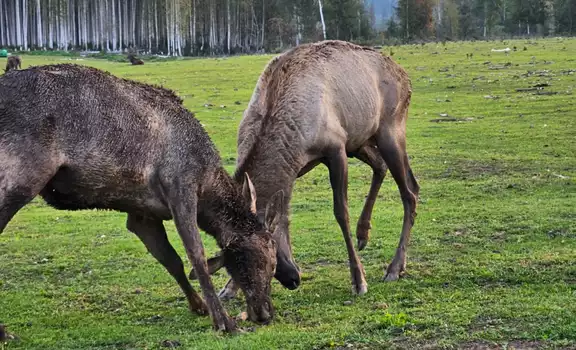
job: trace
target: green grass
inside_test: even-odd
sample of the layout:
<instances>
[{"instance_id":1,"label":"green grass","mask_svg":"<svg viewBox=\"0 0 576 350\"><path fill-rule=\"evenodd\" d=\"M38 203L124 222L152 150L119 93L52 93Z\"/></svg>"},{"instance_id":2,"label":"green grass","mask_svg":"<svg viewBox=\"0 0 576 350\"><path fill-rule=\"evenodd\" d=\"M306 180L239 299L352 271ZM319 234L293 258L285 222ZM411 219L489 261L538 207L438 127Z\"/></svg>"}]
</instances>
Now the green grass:
<instances>
[{"instance_id":1,"label":"green grass","mask_svg":"<svg viewBox=\"0 0 576 350\"><path fill-rule=\"evenodd\" d=\"M576 39L544 40L393 47L394 59L409 71L413 84L413 97L408 125L408 146L412 167L421 185L421 201L409 251L408 276L395 283L380 282L385 264L391 260L398 242L403 210L396 187L388 175L375 208L371 241L360 255L367 271L368 295L352 298L345 245L332 213L331 193L326 168L319 167L297 182L292 206L292 238L295 257L303 271L303 283L297 291L285 290L274 280L272 295L278 314L273 324L232 338L210 331L210 319L190 314L178 286L125 227L125 214L93 211L71 212L53 210L37 199L18 213L0 237L0 321L21 339L0 346L5 349L159 349L163 340L177 340L186 349L283 349L366 348L496 348L496 344L522 347L576 347L576 100L573 93L576 83ZM183 97L186 107L195 112L216 144L229 171L234 170L237 127L260 72L271 55L220 59L198 59L150 62L142 67L93 59L72 62L100 67L120 76L170 87ZM351 159L349 196L354 228L372 177L368 167ZM63 62L71 58L46 56L23 56L23 66ZM514 91L541 83L551 84L542 90L558 93L549 95ZM245 308L242 298L225 304L233 316ZM171 239L183 257L183 250L172 223L167 224ZM455 122L430 122L444 113L464 120ZM507 56L489 49L515 46L519 49ZM213 277L218 289L226 282L224 272ZM217 250L212 238L204 239L210 255Z\"/></svg>"}]
</instances>

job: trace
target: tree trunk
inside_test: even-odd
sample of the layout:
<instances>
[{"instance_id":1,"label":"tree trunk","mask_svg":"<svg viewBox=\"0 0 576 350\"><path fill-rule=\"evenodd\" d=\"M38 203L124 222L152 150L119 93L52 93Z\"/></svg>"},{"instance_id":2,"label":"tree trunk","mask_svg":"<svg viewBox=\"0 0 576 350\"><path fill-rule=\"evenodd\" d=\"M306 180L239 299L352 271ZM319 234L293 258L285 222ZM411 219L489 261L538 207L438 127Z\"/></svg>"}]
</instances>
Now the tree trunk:
<instances>
[{"instance_id":1,"label":"tree trunk","mask_svg":"<svg viewBox=\"0 0 576 350\"><path fill-rule=\"evenodd\" d=\"M106 44L106 51L108 52L110 51L111 27L114 23L107 20L105 22L106 23L105 30L104 29L106 40L105 38ZM107 16L109 12L108 3L109 0L104 0L104 3L102 15L104 17L105 15L108 20L108 16Z\"/></svg>"},{"instance_id":2,"label":"tree trunk","mask_svg":"<svg viewBox=\"0 0 576 350\"><path fill-rule=\"evenodd\" d=\"M101 50L105 50L107 45L107 34L104 25L104 5L102 0L98 0L98 12L97 12L100 18L99 25L99 29L101 37L100 46Z\"/></svg>"},{"instance_id":3,"label":"tree trunk","mask_svg":"<svg viewBox=\"0 0 576 350\"><path fill-rule=\"evenodd\" d=\"M266 16L265 8L266 0L263 0L262 3L262 33L261 46L262 50L264 48L265 40L266 22Z\"/></svg>"},{"instance_id":4,"label":"tree trunk","mask_svg":"<svg viewBox=\"0 0 576 350\"><path fill-rule=\"evenodd\" d=\"M135 48L137 47L136 36L136 1L134 0L132 0L131 5L132 3L132 19L131 38L132 44Z\"/></svg>"},{"instance_id":5,"label":"tree trunk","mask_svg":"<svg viewBox=\"0 0 576 350\"><path fill-rule=\"evenodd\" d=\"M229 55L231 52L231 23L230 4L230 0L227 0L227 51Z\"/></svg>"},{"instance_id":6,"label":"tree trunk","mask_svg":"<svg viewBox=\"0 0 576 350\"><path fill-rule=\"evenodd\" d=\"M83 7L84 19L84 34L83 32L84 37L84 41L85 49L88 50L88 29L89 31L88 22L88 15L87 17L88 11L88 0L86 0Z\"/></svg>"},{"instance_id":7,"label":"tree trunk","mask_svg":"<svg viewBox=\"0 0 576 350\"><path fill-rule=\"evenodd\" d=\"M165 4L166 8L165 6L166 27L166 32L167 50L167 54L170 55L171 55L171 48L170 43L171 45L170 34L170 27L169 22L170 24L168 5L169 1L167 0Z\"/></svg>"},{"instance_id":8,"label":"tree trunk","mask_svg":"<svg viewBox=\"0 0 576 350\"><path fill-rule=\"evenodd\" d=\"M321 21L323 32L323 36L324 40L327 40L326 29L323 12L322 1L320 0L318 0L320 16L321 17Z\"/></svg>"},{"instance_id":9,"label":"tree trunk","mask_svg":"<svg viewBox=\"0 0 576 350\"><path fill-rule=\"evenodd\" d=\"M156 51L160 50L159 49L159 40L158 35L159 37L158 30L158 18L157 3L158 2L154 1L154 19L155 37L155 41Z\"/></svg>"},{"instance_id":10,"label":"tree trunk","mask_svg":"<svg viewBox=\"0 0 576 350\"><path fill-rule=\"evenodd\" d=\"M16 22L15 26L16 32L16 46L21 49L22 41L21 21L20 6L20 0L15 0L15 8Z\"/></svg>"},{"instance_id":11,"label":"tree trunk","mask_svg":"<svg viewBox=\"0 0 576 350\"><path fill-rule=\"evenodd\" d=\"M209 45L211 54L215 53L214 52L215 40L215 35L214 30L215 32L214 23L214 7L212 2L210 2L209 7L210 16L209 19Z\"/></svg>"},{"instance_id":12,"label":"tree trunk","mask_svg":"<svg viewBox=\"0 0 576 350\"><path fill-rule=\"evenodd\" d=\"M554 36L556 32L555 10L554 5L554 0L549 0L547 1L546 2L546 10L548 22L548 35L550 36Z\"/></svg>"},{"instance_id":13,"label":"tree trunk","mask_svg":"<svg viewBox=\"0 0 576 350\"><path fill-rule=\"evenodd\" d=\"M1 3L0 4L0 20L2 20L4 24L5 25L0 24L0 45L5 45L8 43L7 42L5 34L6 30L4 29L8 26L7 22L4 22L4 2L3 2Z\"/></svg>"},{"instance_id":14,"label":"tree trunk","mask_svg":"<svg viewBox=\"0 0 576 350\"><path fill-rule=\"evenodd\" d=\"M22 21L23 21L22 25L22 29L23 35L22 33L23 39L23 44L24 50L28 50L28 15L27 0L23 0L22 5L22 14L23 16Z\"/></svg>"},{"instance_id":15,"label":"tree trunk","mask_svg":"<svg viewBox=\"0 0 576 350\"><path fill-rule=\"evenodd\" d=\"M193 17L194 15L193 22L193 41L194 47L196 46L197 34L197 13L196 0L193 0Z\"/></svg>"},{"instance_id":16,"label":"tree trunk","mask_svg":"<svg viewBox=\"0 0 576 350\"><path fill-rule=\"evenodd\" d=\"M123 3L123 41L126 48L130 48L130 41L129 24L129 20L128 1L126 0L122 0L121 3Z\"/></svg>"},{"instance_id":17,"label":"tree trunk","mask_svg":"<svg viewBox=\"0 0 576 350\"><path fill-rule=\"evenodd\" d=\"M487 36L487 31L488 13L488 3L486 2L484 2L484 13L483 30L483 37L486 38Z\"/></svg>"}]
</instances>

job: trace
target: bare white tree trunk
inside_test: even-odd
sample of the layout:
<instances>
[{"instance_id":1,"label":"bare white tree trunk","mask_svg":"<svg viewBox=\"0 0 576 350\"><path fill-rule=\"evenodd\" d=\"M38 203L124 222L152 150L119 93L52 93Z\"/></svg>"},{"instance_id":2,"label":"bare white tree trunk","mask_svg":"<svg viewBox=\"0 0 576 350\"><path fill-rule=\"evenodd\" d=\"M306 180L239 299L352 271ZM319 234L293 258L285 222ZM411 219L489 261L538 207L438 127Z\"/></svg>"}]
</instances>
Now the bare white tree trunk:
<instances>
[{"instance_id":1,"label":"bare white tree trunk","mask_svg":"<svg viewBox=\"0 0 576 350\"><path fill-rule=\"evenodd\" d=\"M63 30L63 43L65 50L69 50L68 49L70 45L70 23L69 18L66 14L70 13L71 10L65 2L64 4L65 8L62 15L63 21L62 32Z\"/></svg>"},{"instance_id":2,"label":"bare white tree trunk","mask_svg":"<svg viewBox=\"0 0 576 350\"><path fill-rule=\"evenodd\" d=\"M128 30L129 32L129 19L128 4L128 0L124 0L120 2L123 3L123 40L125 47L129 47L130 45L130 36Z\"/></svg>"},{"instance_id":3,"label":"bare white tree trunk","mask_svg":"<svg viewBox=\"0 0 576 350\"><path fill-rule=\"evenodd\" d=\"M84 41L85 48L87 51L88 47L88 18L87 14L88 8L87 10L88 3L86 2L88 1L84 2L83 10L84 18L84 31L83 33Z\"/></svg>"},{"instance_id":4,"label":"bare white tree trunk","mask_svg":"<svg viewBox=\"0 0 576 350\"><path fill-rule=\"evenodd\" d=\"M78 32L79 38L79 45L80 47L85 45L84 32L85 25L84 14L84 2L79 0L78 5L78 26L79 34Z\"/></svg>"},{"instance_id":5,"label":"bare white tree trunk","mask_svg":"<svg viewBox=\"0 0 576 350\"><path fill-rule=\"evenodd\" d=\"M250 28L250 32L251 36L254 36L254 44L256 44L256 36L255 36L257 33L256 25L257 27L256 20L256 10L254 9L254 5L251 6L252 10L252 27ZM251 37L248 41L248 46L253 43L252 42Z\"/></svg>"},{"instance_id":6,"label":"bare white tree trunk","mask_svg":"<svg viewBox=\"0 0 576 350\"><path fill-rule=\"evenodd\" d=\"M231 51L231 23L230 4L230 0L227 0L227 51L229 55Z\"/></svg>"},{"instance_id":7,"label":"bare white tree trunk","mask_svg":"<svg viewBox=\"0 0 576 350\"><path fill-rule=\"evenodd\" d=\"M263 0L262 3L262 31L261 46L262 50L264 48L265 38L265 27L266 29L265 23L266 25L265 8L266 0Z\"/></svg>"},{"instance_id":8,"label":"bare white tree trunk","mask_svg":"<svg viewBox=\"0 0 576 350\"><path fill-rule=\"evenodd\" d=\"M235 19L236 25L234 46L236 47L241 46L242 37L242 33L240 29L241 16L240 15L240 3L238 0L236 3L236 8Z\"/></svg>"},{"instance_id":9,"label":"bare white tree trunk","mask_svg":"<svg viewBox=\"0 0 576 350\"><path fill-rule=\"evenodd\" d=\"M488 14L488 4L486 1L484 4L484 13L483 30L483 37L486 38L487 36L487 32Z\"/></svg>"},{"instance_id":10,"label":"bare white tree trunk","mask_svg":"<svg viewBox=\"0 0 576 350\"><path fill-rule=\"evenodd\" d=\"M70 16L70 34L72 38L71 39L74 46L74 47L78 47L79 43L78 36L77 25L76 27L77 21L76 15L77 9L76 2L72 0L69 0Z\"/></svg>"},{"instance_id":11,"label":"bare white tree trunk","mask_svg":"<svg viewBox=\"0 0 576 350\"><path fill-rule=\"evenodd\" d=\"M296 42L296 46L300 45L301 36L302 36L301 32L300 15L300 10L298 9L296 5L294 7L294 12L296 20Z\"/></svg>"},{"instance_id":12,"label":"bare white tree trunk","mask_svg":"<svg viewBox=\"0 0 576 350\"><path fill-rule=\"evenodd\" d=\"M196 40L195 30L196 28L196 11L195 7L196 3L196 0L192 0L192 6L190 6L190 14L189 18L190 22L189 26L190 44L190 52L194 53L194 43Z\"/></svg>"},{"instance_id":13,"label":"bare white tree trunk","mask_svg":"<svg viewBox=\"0 0 576 350\"><path fill-rule=\"evenodd\" d=\"M99 26L100 42L100 46L101 50L105 50L106 48L106 31L104 25L105 25L104 20L104 7L103 2L102 0L98 0L97 3L98 8L97 15L99 18Z\"/></svg>"},{"instance_id":14,"label":"bare white tree trunk","mask_svg":"<svg viewBox=\"0 0 576 350\"><path fill-rule=\"evenodd\" d=\"M51 50L53 47L54 39L53 34L54 36L53 29L53 24L54 20L53 11L51 6L51 2L52 1L48 0L48 7L47 11L48 15L48 23L49 37L48 46ZM50 17L52 17L52 20L50 20Z\"/></svg>"},{"instance_id":15,"label":"bare white tree trunk","mask_svg":"<svg viewBox=\"0 0 576 350\"><path fill-rule=\"evenodd\" d=\"M548 35L553 36L555 35L556 31L556 21L554 7L554 1L552 0L547 0L546 3L546 14L548 22Z\"/></svg>"},{"instance_id":16,"label":"bare white tree trunk","mask_svg":"<svg viewBox=\"0 0 576 350\"><path fill-rule=\"evenodd\" d=\"M6 7L4 12L7 31L6 35L7 39L8 46L14 46L15 39L14 35L13 26L11 26L10 16L9 18L8 13L9 13L11 8L7 2L5 2Z\"/></svg>"},{"instance_id":17,"label":"bare white tree trunk","mask_svg":"<svg viewBox=\"0 0 576 350\"><path fill-rule=\"evenodd\" d=\"M320 16L321 17L321 21L323 32L323 37L325 41L327 39L325 22L324 19L322 1L320 0L318 0Z\"/></svg>"},{"instance_id":18,"label":"bare white tree trunk","mask_svg":"<svg viewBox=\"0 0 576 350\"><path fill-rule=\"evenodd\" d=\"M178 0L173 0L174 4L173 5L174 30L174 44L176 49L176 53L178 56L182 56L182 52L181 31L180 9L179 2L176 1Z\"/></svg>"},{"instance_id":19,"label":"bare white tree trunk","mask_svg":"<svg viewBox=\"0 0 576 350\"><path fill-rule=\"evenodd\" d=\"M154 1L154 12L155 10L154 19L155 36L155 40L156 50L160 49L159 48L159 41L158 24L158 20L157 3L158 2Z\"/></svg>"},{"instance_id":20,"label":"bare white tree trunk","mask_svg":"<svg viewBox=\"0 0 576 350\"><path fill-rule=\"evenodd\" d=\"M113 50L117 50L117 42L116 21L116 17L115 0L112 0L111 8L111 12L112 22L110 23L111 27L112 35L112 48Z\"/></svg>"},{"instance_id":21,"label":"bare white tree trunk","mask_svg":"<svg viewBox=\"0 0 576 350\"><path fill-rule=\"evenodd\" d=\"M118 2L118 30L119 36L118 34L119 44L119 49L122 50L123 50L124 46L123 34L122 11L122 1L120 0Z\"/></svg>"},{"instance_id":22,"label":"bare white tree trunk","mask_svg":"<svg viewBox=\"0 0 576 350\"><path fill-rule=\"evenodd\" d=\"M132 6L132 32L131 30L132 38L132 45L135 47L137 47L136 36L136 1L134 0L131 2Z\"/></svg>"},{"instance_id":23,"label":"bare white tree trunk","mask_svg":"<svg viewBox=\"0 0 576 350\"><path fill-rule=\"evenodd\" d=\"M23 42L24 50L28 50L28 15L27 0L23 0L22 5L22 9L23 19L22 17L23 23L22 27L23 37Z\"/></svg>"},{"instance_id":24,"label":"bare white tree trunk","mask_svg":"<svg viewBox=\"0 0 576 350\"><path fill-rule=\"evenodd\" d=\"M196 46L197 30L197 13L196 0L193 0L193 10L194 14L193 25L193 39L194 47Z\"/></svg>"},{"instance_id":25,"label":"bare white tree trunk","mask_svg":"<svg viewBox=\"0 0 576 350\"><path fill-rule=\"evenodd\" d=\"M214 7L213 3L210 3L210 7L209 12L210 12L209 27L209 45L211 53L212 54L214 53L215 45L215 27L214 29L215 24L214 15L215 17L214 11Z\"/></svg>"},{"instance_id":26,"label":"bare white tree trunk","mask_svg":"<svg viewBox=\"0 0 576 350\"><path fill-rule=\"evenodd\" d=\"M61 50L61 43L60 22L60 5L59 1L61 0L56 0L55 10L54 15L55 20L53 21L54 27L55 46L57 50Z\"/></svg>"},{"instance_id":27,"label":"bare white tree trunk","mask_svg":"<svg viewBox=\"0 0 576 350\"><path fill-rule=\"evenodd\" d=\"M16 28L16 45L21 48L22 42L22 34L20 6L20 0L16 0L15 2Z\"/></svg>"},{"instance_id":28,"label":"bare white tree trunk","mask_svg":"<svg viewBox=\"0 0 576 350\"><path fill-rule=\"evenodd\" d=\"M169 1L166 1L165 15L166 19L166 32L167 50L167 54L170 55L171 55L172 51L171 50L171 42L170 23L169 9L168 7Z\"/></svg>"},{"instance_id":29,"label":"bare white tree trunk","mask_svg":"<svg viewBox=\"0 0 576 350\"><path fill-rule=\"evenodd\" d=\"M1 3L0 4L0 20L2 20L4 24L5 25L0 24L0 45L6 45L7 43L5 32L7 31L4 29L8 27L8 23L6 22L4 22L4 2L3 2Z\"/></svg>"},{"instance_id":30,"label":"bare white tree trunk","mask_svg":"<svg viewBox=\"0 0 576 350\"><path fill-rule=\"evenodd\" d=\"M152 50L152 32L151 28L152 24L152 21L150 17L151 12L151 8L152 7L148 6L147 11L147 22L146 20L147 25L148 43L148 52L151 52ZM147 3L150 4L150 2Z\"/></svg>"},{"instance_id":31,"label":"bare white tree trunk","mask_svg":"<svg viewBox=\"0 0 576 350\"><path fill-rule=\"evenodd\" d=\"M106 45L106 51L109 52L110 50L111 28L113 26L113 22L110 22L108 18L109 8L109 3L108 5L109 0L104 0L103 13L103 18L105 15L105 29L104 29Z\"/></svg>"}]
</instances>

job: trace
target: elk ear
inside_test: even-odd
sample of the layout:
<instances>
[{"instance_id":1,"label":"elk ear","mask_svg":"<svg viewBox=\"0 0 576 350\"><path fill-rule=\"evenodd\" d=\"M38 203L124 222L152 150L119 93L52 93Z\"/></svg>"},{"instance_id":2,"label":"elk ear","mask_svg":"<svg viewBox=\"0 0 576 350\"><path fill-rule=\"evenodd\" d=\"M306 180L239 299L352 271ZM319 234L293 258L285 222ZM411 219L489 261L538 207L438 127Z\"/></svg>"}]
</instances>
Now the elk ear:
<instances>
[{"instance_id":1,"label":"elk ear","mask_svg":"<svg viewBox=\"0 0 576 350\"><path fill-rule=\"evenodd\" d=\"M256 192L254 186L249 177L248 173L245 173L244 181L243 184L242 193L245 199L250 202L250 207L251 211L255 214L257 213L256 200Z\"/></svg>"},{"instance_id":2,"label":"elk ear","mask_svg":"<svg viewBox=\"0 0 576 350\"><path fill-rule=\"evenodd\" d=\"M266 208L265 217L265 225L268 232L274 232L280 220L281 216L284 211L284 191L280 190L275 193L267 204Z\"/></svg>"},{"instance_id":3,"label":"elk ear","mask_svg":"<svg viewBox=\"0 0 576 350\"><path fill-rule=\"evenodd\" d=\"M221 251L213 257L207 260L208 267L208 271L210 275L214 274L216 272L221 269L224 265L224 258ZM193 269L190 271L189 278L190 280L194 280L198 278L198 277Z\"/></svg>"}]
</instances>

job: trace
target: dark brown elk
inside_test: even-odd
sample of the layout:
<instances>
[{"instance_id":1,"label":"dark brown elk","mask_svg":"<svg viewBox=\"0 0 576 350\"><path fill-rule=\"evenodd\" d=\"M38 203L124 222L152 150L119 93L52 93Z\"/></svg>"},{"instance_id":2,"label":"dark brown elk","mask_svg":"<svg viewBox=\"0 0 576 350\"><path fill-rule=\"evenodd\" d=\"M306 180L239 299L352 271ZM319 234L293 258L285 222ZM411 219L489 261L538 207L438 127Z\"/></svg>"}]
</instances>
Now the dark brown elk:
<instances>
[{"instance_id":1,"label":"dark brown elk","mask_svg":"<svg viewBox=\"0 0 576 350\"><path fill-rule=\"evenodd\" d=\"M214 290L208 271L199 228L213 236L222 250L223 264L247 296L248 317L255 322L267 323L273 318L273 308L270 296L270 284L276 266L276 247L271 235L279 221L284 201L282 190L270 198L265 220L261 221L251 208L253 189L248 175L244 175L243 185L233 180L223 168L217 150L197 119L183 107L181 99L169 90L118 78L97 69L67 64L62 64L9 72L0 78L0 225L1 233L15 213L39 194L50 205L60 210L109 209L127 213L127 228L138 236L150 252L176 280L186 296L190 310L202 314L210 313L215 329L230 331L235 330L235 322L227 314ZM183 262L167 239L163 221L173 219L191 263L200 278L200 284L207 305L191 286L184 271Z\"/></svg>"},{"instance_id":2,"label":"dark brown elk","mask_svg":"<svg viewBox=\"0 0 576 350\"><path fill-rule=\"evenodd\" d=\"M235 180L240 181L244 173L249 173L259 197L256 205L259 216L265 213L265 204L274 193L281 190L285 193L282 218L273 236L278 245L276 278L282 282L293 278L294 264L290 243L288 213L294 181L321 163L328 167L333 194L334 214L343 234L349 256L353 293L361 295L367 291L364 269L353 246L350 227L347 199L348 170L346 157L354 157L368 164L373 170L372 183L357 225L358 250L364 249L369 239L373 207L388 167L397 185L403 202L404 216L400 240L396 253L385 274L385 281L395 281L405 272L407 247L415 217L419 187L410 167L406 147L406 124L411 95L411 84L406 71L391 59L374 50L341 41L326 41L297 47L273 59L264 70L259 79L238 131L238 156ZM220 293L223 298L233 297L238 289L232 279ZM209 259L210 271L216 271L221 265L220 256Z\"/></svg>"},{"instance_id":3,"label":"dark brown elk","mask_svg":"<svg viewBox=\"0 0 576 350\"><path fill-rule=\"evenodd\" d=\"M129 54L128 57L129 60L132 65L142 65L145 63L140 59L139 59L132 54Z\"/></svg>"},{"instance_id":4,"label":"dark brown elk","mask_svg":"<svg viewBox=\"0 0 576 350\"><path fill-rule=\"evenodd\" d=\"M21 58L18 56L9 56L7 59L7 63L5 68L5 72L7 72L11 70L21 69Z\"/></svg>"}]
</instances>

